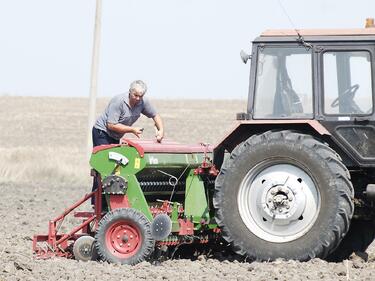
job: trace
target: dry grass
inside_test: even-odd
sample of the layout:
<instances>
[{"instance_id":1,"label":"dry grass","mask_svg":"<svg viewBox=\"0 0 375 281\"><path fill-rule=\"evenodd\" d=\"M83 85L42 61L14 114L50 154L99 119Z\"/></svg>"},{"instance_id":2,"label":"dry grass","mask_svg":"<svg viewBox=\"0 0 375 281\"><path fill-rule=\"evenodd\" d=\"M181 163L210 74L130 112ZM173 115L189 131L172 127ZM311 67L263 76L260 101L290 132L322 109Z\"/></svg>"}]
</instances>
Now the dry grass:
<instances>
[{"instance_id":1,"label":"dry grass","mask_svg":"<svg viewBox=\"0 0 375 281\"><path fill-rule=\"evenodd\" d=\"M61 146L38 147L26 146L22 146L15 148L0 148L0 152L3 156L0 166L0 181L25 182L35 183L40 182L74 184L82 185L88 183L89 168L85 157L85 153L77 147L70 148Z\"/></svg>"},{"instance_id":2,"label":"dry grass","mask_svg":"<svg viewBox=\"0 0 375 281\"><path fill-rule=\"evenodd\" d=\"M0 163L0 182L14 181L28 183L44 182L52 184L58 183L80 185L90 184L89 167L86 155L87 112L88 100L81 98L62 98L12 97L2 96L0 100L0 126L1 130L0 141L0 152L2 156ZM238 100L215 101L211 100L156 100L152 102L163 117L166 129L166 138L185 143L192 143L207 142L213 144L219 141L230 128L235 119L235 113L246 110L246 102ZM137 125L145 128L144 138L152 138L154 131L151 121L144 117L138 121ZM97 107L98 114L102 112L109 99L99 99Z\"/></svg>"}]
</instances>

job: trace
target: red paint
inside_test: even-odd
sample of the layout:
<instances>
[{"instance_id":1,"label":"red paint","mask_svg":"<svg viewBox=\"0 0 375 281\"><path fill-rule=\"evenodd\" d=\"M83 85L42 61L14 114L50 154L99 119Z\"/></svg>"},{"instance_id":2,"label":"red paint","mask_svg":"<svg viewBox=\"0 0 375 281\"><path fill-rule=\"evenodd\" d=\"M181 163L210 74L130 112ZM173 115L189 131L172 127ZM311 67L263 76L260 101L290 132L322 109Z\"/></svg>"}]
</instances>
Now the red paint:
<instances>
[{"instance_id":1,"label":"red paint","mask_svg":"<svg viewBox=\"0 0 375 281\"><path fill-rule=\"evenodd\" d=\"M133 256L137 253L140 248L142 244L142 237L139 230L135 225L130 222L124 220L115 223L109 227L106 233L105 241L107 248L111 254L118 258L122 259L129 258Z\"/></svg>"},{"instance_id":2,"label":"red paint","mask_svg":"<svg viewBox=\"0 0 375 281\"><path fill-rule=\"evenodd\" d=\"M205 165L203 168L203 165L195 169L194 172L195 175L204 175L217 176L219 172L220 171L216 169L215 165L211 165L213 164L209 165Z\"/></svg>"},{"instance_id":3,"label":"red paint","mask_svg":"<svg viewBox=\"0 0 375 281\"><path fill-rule=\"evenodd\" d=\"M221 229L219 228L214 228L212 231L215 233L220 233L221 231Z\"/></svg>"},{"instance_id":4,"label":"red paint","mask_svg":"<svg viewBox=\"0 0 375 281\"><path fill-rule=\"evenodd\" d=\"M219 147L240 127L244 125L275 125L279 124L283 125L283 124L287 125L302 124L307 124L310 126L321 135L331 135L327 129L320 123L316 120L296 119L298 120L255 120L237 121L232 129L222 138L220 142L215 145L214 149L217 149Z\"/></svg>"},{"instance_id":5,"label":"red paint","mask_svg":"<svg viewBox=\"0 0 375 281\"><path fill-rule=\"evenodd\" d=\"M196 144L194 145L178 144L180 143L164 140L160 143L152 140L147 140L135 139L131 141L126 139L124 140L133 146L140 146L145 153L187 153L199 153L212 152L213 147L209 145Z\"/></svg>"},{"instance_id":6,"label":"red paint","mask_svg":"<svg viewBox=\"0 0 375 281\"><path fill-rule=\"evenodd\" d=\"M127 195L122 195L118 194L120 195L110 195L110 206L111 210L117 209L120 208L129 208L131 207L129 202L128 197Z\"/></svg>"},{"instance_id":7,"label":"red paint","mask_svg":"<svg viewBox=\"0 0 375 281\"><path fill-rule=\"evenodd\" d=\"M172 205L171 205L170 201L164 200L166 201L163 201L162 205L155 205L150 207L151 214L154 216L152 217L154 217L159 214L165 214L169 215L172 213L173 209ZM184 209L182 205L179 205L177 211L179 215L182 215L184 213Z\"/></svg>"},{"instance_id":8,"label":"red paint","mask_svg":"<svg viewBox=\"0 0 375 281\"><path fill-rule=\"evenodd\" d=\"M193 223L189 220L182 219L178 219L179 225L180 227L179 231L179 235L193 235L194 233L194 227Z\"/></svg>"},{"instance_id":9,"label":"red paint","mask_svg":"<svg viewBox=\"0 0 375 281\"><path fill-rule=\"evenodd\" d=\"M86 195L66 210L59 216L49 222L48 227L48 235L34 235L32 246L37 258L45 259L53 256L66 257L72 257L72 254L69 250L70 246L74 243L74 241L83 235L89 235L94 230L90 228L90 223L94 221L94 228L96 228L101 217L102 210L101 199L102 188L100 184L97 190ZM95 197L95 208L94 212L78 212L76 217L83 217L84 219L82 223L75 227L68 233L58 233L58 225L74 210L93 197Z\"/></svg>"},{"instance_id":10,"label":"red paint","mask_svg":"<svg viewBox=\"0 0 375 281\"><path fill-rule=\"evenodd\" d=\"M141 158L142 157L143 159L144 155L144 150L142 146L137 142L132 140L126 139L121 139L121 144L134 147L138 152Z\"/></svg>"},{"instance_id":11,"label":"red paint","mask_svg":"<svg viewBox=\"0 0 375 281\"><path fill-rule=\"evenodd\" d=\"M141 157L144 157L144 153L151 153L149 152L158 153L180 153L184 154L193 153L211 153L213 150L213 146L209 145L197 144L192 145L182 144L175 142L164 140L160 143L156 141L151 140L131 139L133 140L127 139L121 139L121 144L115 144L103 145L97 146L93 148L92 153L94 154L100 151L117 147L124 145L135 147Z\"/></svg>"},{"instance_id":12,"label":"red paint","mask_svg":"<svg viewBox=\"0 0 375 281\"><path fill-rule=\"evenodd\" d=\"M115 147L118 147L122 145L119 144L110 144L106 145L103 145L95 146L92 151L92 154L95 154L100 151L108 149Z\"/></svg>"},{"instance_id":13,"label":"red paint","mask_svg":"<svg viewBox=\"0 0 375 281\"><path fill-rule=\"evenodd\" d=\"M141 145L140 145L136 142L126 139L121 139L121 144L112 144L95 146L92 151L92 154L95 154L100 151L113 148L115 147L119 147L124 145L127 146L131 146L135 148L138 152L140 156L140 157L144 157L144 151Z\"/></svg>"},{"instance_id":14,"label":"red paint","mask_svg":"<svg viewBox=\"0 0 375 281\"><path fill-rule=\"evenodd\" d=\"M94 214L94 212L78 211L80 212L74 212L74 217L83 218L88 218L93 216Z\"/></svg>"}]
</instances>

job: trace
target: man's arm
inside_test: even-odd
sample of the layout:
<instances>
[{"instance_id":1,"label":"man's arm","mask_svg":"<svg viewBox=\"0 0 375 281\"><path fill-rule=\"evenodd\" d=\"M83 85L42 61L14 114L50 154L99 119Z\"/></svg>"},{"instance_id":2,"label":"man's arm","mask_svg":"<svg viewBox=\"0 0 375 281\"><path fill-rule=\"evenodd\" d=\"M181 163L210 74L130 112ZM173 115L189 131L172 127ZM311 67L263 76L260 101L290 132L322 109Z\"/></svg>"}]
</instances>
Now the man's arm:
<instances>
[{"instance_id":1,"label":"man's arm","mask_svg":"<svg viewBox=\"0 0 375 281\"><path fill-rule=\"evenodd\" d=\"M123 134L128 133L132 133L138 137L139 138L142 133L142 128L137 127L133 127L121 124L121 123L114 124L112 123L107 123L107 128L110 130L123 135ZM156 125L156 122L155 123Z\"/></svg>"},{"instance_id":2,"label":"man's arm","mask_svg":"<svg viewBox=\"0 0 375 281\"><path fill-rule=\"evenodd\" d=\"M164 128L162 119L160 115L158 114L156 114L153 118L154 123L157 130L156 134L156 138L158 142L161 142L164 136Z\"/></svg>"}]
</instances>

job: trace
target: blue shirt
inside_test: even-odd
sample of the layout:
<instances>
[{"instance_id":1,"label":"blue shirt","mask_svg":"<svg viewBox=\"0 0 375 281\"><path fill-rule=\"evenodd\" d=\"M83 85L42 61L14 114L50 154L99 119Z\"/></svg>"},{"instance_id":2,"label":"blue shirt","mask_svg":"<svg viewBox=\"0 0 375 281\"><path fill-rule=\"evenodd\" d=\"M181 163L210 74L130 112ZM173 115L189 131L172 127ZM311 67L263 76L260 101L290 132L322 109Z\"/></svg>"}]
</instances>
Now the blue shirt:
<instances>
[{"instance_id":1,"label":"blue shirt","mask_svg":"<svg viewBox=\"0 0 375 281\"><path fill-rule=\"evenodd\" d=\"M99 117L96 121L94 127L101 130L105 131L109 136L115 139L120 139L123 135L110 130L107 127L107 123L117 124L120 123L128 126L132 126L135 121L139 118L141 113L147 117L152 118L156 116L157 112L147 99L141 99L134 107L130 107L129 102L129 96L128 92L123 94L120 94L113 97L107 106L105 110Z\"/></svg>"}]
</instances>

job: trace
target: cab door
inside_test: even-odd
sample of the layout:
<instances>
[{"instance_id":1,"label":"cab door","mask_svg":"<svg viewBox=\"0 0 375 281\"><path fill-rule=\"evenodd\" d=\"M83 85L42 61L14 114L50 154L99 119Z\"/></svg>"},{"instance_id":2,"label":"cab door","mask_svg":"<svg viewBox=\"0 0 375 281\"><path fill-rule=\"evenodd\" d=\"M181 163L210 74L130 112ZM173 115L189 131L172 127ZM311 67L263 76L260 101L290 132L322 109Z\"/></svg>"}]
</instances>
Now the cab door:
<instances>
[{"instance_id":1,"label":"cab door","mask_svg":"<svg viewBox=\"0 0 375 281\"><path fill-rule=\"evenodd\" d=\"M318 78L320 87L320 112L322 120L321 123L330 131L338 145L351 156L354 161L363 166L375 166L375 123L371 120L374 120L374 85L373 81L374 61L374 46L366 45L354 47L348 46L325 46L321 48L318 57L318 67L320 74Z\"/></svg>"}]
</instances>

